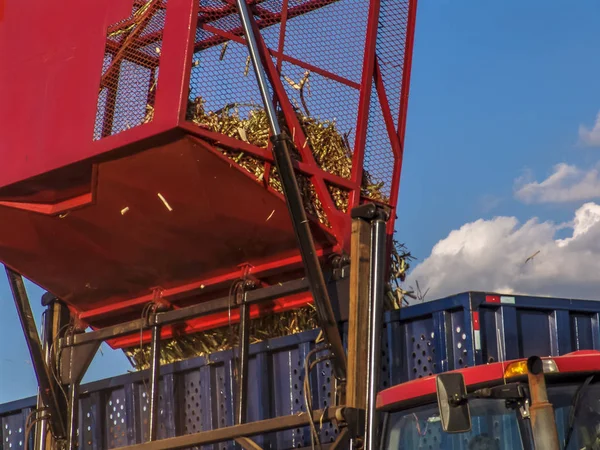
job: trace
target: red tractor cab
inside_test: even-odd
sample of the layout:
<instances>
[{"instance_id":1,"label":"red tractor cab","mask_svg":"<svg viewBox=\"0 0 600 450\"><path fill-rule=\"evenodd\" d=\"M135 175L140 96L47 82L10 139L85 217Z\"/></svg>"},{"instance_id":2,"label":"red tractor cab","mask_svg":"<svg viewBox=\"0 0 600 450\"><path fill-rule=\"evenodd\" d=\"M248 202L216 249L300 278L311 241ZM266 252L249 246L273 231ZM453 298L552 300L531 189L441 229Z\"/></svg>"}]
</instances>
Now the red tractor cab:
<instances>
[{"instance_id":1,"label":"red tractor cab","mask_svg":"<svg viewBox=\"0 0 600 450\"><path fill-rule=\"evenodd\" d=\"M466 388L470 428L461 432L444 432L443 417L448 406L438 401L438 380L445 374L418 379L392 387L380 392L377 402L378 409L384 413L382 436L382 449L472 450L477 449L504 450L531 450L535 449L532 428L531 386L528 378L527 359L521 359L460 369L446 374L461 374ZM562 356L542 359L548 401L552 405L560 446L568 450L600 448L600 386L599 382L600 351L578 351Z\"/></svg>"}]
</instances>

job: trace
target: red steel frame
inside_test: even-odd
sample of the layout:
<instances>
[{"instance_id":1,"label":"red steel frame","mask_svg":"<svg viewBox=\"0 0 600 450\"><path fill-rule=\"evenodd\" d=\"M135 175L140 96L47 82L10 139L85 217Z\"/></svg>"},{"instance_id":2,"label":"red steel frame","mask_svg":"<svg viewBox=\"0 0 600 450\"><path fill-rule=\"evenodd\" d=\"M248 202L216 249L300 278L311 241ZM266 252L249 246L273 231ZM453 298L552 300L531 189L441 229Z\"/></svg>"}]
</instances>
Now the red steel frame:
<instances>
[{"instance_id":1,"label":"red steel frame","mask_svg":"<svg viewBox=\"0 0 600 450\"><path fill-rule=\"evenodd\" d=\"M333 252L348 251L350 236L350 209L368 200L360 194L373 88L380 104L386 132L393 153L394 163L391 173L390 196L386 206L390 208L389 235L393 235L395 215L402 166L417 0L408 0L408 13L400 95L398 111L392 111L390 106L399 100L389 98L377 57L377 47L380 0L370 0L362 58L360 83L285 53L288 21L296 16L333 4L337 0L310 0L298 6L289 7L288 0L284 0L282 13L274 13L262 7L259 0L249 0L256 18L255 26L260 29L280 22L280 32L276 48L269 48L263 39L259 39L261 55L276 101L284 116L302 160L294 162L297 171L310 179L331 226L320 225L334 238L334 246L320 251L321 257ZM235 13L235 2L227 0L227 4L219 8L200 7L198 1L156 2L154 8L168 8L163 33L150 33L137 39L136 48L129 47L127 57L135 57L142 47L161 40L163 51L160 58L137 57L156 68L160 63L160 74L156 91L154 119L150 122L98 140L91 144L79 125L91 119L86 116L73 123L72 147L79 150L78 161L93 168L98 160L93 159L119 148L126 148L178 130L202 140L203 146L224 159L220 147L246 152L265 162L264 188L277 195L281 195L269 186L268 177L273 160L270 147L265 149L207 130L185 120L193 52L218 45L229 40L245 44L241 29L221 30L207 22ZM281 70L284 61L358 91L358 99L351 176L347 179L323 171L315 161L281 80ZM47 215L56 215L94 203L95 179L93 175L88 192L53 203L45 203L17 196L4 196L0 205ZM162 291L162 297L170 303L228 285L242 274L241 269L227 273L208 273L186 284ZM85 323L108 317L152 301L152 293L86 311L72 311ZM251 274L259 280L274 273L301 269L300 256L283 256L279 259L260 263L251 269ZM326 185L339 187L349 193L348 213L337 210ZM15 176L27 177L50 171L58 167L47 167L44 171L26 164L18 175L3 174L1 182L10 184ZM292 308L311 301L310 296L303 294L274 306L275 310ZM223 318L215 317L189 324L187 328L196 330L223 324ZM56 160L63 161L70 156L60 141L49 143L48 153L66 152ZM195 42L197 24L214 36L201 42ZM117 44L109 40L105 50L115 56L123 53ZM80 93L82 102L88 102L86 95L97 95L97 86L94 91ZM87 79L95 68L91 67L88 73L83 70L79 79ZM141 0L135 0L134 5L146 4ZM126 340L114 344L127 345ZM118 28L122 27L125 22L119 21ZM124 12L121 3L118 11Z\"/></svg>"},{"instance_id":2,"label":"red steel frame","mask_svg":"<svg viewBox=\"0 0 600 450\"><path fill-rule=\"evenodd\" d=\"M398 196L403 156L415 27L416 21L417 0L409 0L401 93L396 127L377 60L376 47L380 4L379 0L371 0L370 4L363 58L363 72L360 84L321 68L285 54L284 50L287 19L334 2L335 0L313 0L300 6L287 10L284 4L283 14L276 14L259 7L257 0L252 0L254 14L259 17L255 24L258 29L281 21L281 29L277 50L269 49L263 40L259 39L262 55L272 87L284 113L290 129L297 130L294 134L294 142L304 162L296 162L297 171L311 177L331 224L330 232L334 235L338 243L337 251L347 249L349 236L349 221L347 215L340 212L333 204L324 182L350 191L349 209L371 199L361 197L361 181L364 168L365 148L373 83L376 90L395 160L392 176L389 202L388 206L395 212ZM281 83L280 71L282 60L358 90L360 95L356 126L356 137L353 155L352 174L349 180L331 174L318 167L309 149L286 92ZM225 16L235 11L235 5L231 5L217 10L210 8L210 17L199 15L199 23L204 30L213 33L214 37L194 44L194 50L200 50L223 43L229 40L245 44L241 27L227 32L202 22ZM186 130L201 137L217 141L223 146L233 149L239 149L272 164L271 148L262 149L190 124L183 124ZM393 235L395 216L392 212L389 224L389 236ZM277 58L276 65L267 55ZM190 36L194 40L195 29Z\"/></svg>"},{"instance_id":3,"label":"red steel frame","mask_svg":"<svg viewBox=\"0 0 600 450\"><path fill-rule=\"evenodd\" d=\"M338 243L332 250L336 252L346 250L349 244L350 226L349 216L336 208L324 182L350 191L349 209L369 200L361 195L361 183L371 99L373 85L378 97L395 161L392 173L389 205L392 211L389 223L389 236L393 235L395 215L403 157L405 130L417 4L417 0L409 0L403 75L397 123L395 127L376 52L377 32L379 20L380 0L371 0L368 17L366 37L364 47L361 82L357 83L339 75L285 54L285 36L287 20L300 14L336 1L313 0L299 7L284 9L282 14L276 14L261 8L256 0L251 0L253 11L258 18L254 25L259 29L277 22L282 24L277 50L268 48L263 39L259 37L261 56L276 99L293 134L294 143L303 160L294 163L298 172L310 177L331 225L328 230ZM282 61L290 62L297 66L360 91L351 179L345 179L326 172L317 166L281 81L280 73ZM267 164L263 181L265 188L277 195L281 195L268 185L269 168L273 163L271 148L263 149L250 144L197 126L185 120L187 98L181 95L179 109L179 127L205 141L217 143L221 147L242 151L263 160ZM194 2L192 17L198 17L198 24L206 31L213 33L214 37L200 42L195 42L196 27L192 24L189 36L190 47L187 54L221 44L229 40L245 45L243 30L239 28L229 31L219 29L204 22L235 13L234 2L222 8L200 8L198 2ZM167 300L175 301L179 298L189 296L211 287L225 285L240 277L240 271L201 280L163 292L162 297ZM152 301L152 293L138 298L80 313L79 318L84 321L117 313L121 310ZM188 323L185 331L199 331L225 325L230 321L229 316L218 315ZM296 256L252 269L252 274L259 280L265 272L287 267L300 267L300 257ZM299 294L273 307L273 312L299 307L311 301L310 294ZM139 343L139 337L128 337L115 340L112 344L120 347ZM151 44L160 37L154 34L148 34L139 46ZM183 85L188 84L192 61L188 56ZM215 154L223 155L216 147L210 147ZM165 329L163 336L167 337L172 333ZM258 309L253 309L252 316L258 315ZM230 320L237 321L235 314ZM270 56L277 58L275 64Z\"/></svg>"}]
</instances>

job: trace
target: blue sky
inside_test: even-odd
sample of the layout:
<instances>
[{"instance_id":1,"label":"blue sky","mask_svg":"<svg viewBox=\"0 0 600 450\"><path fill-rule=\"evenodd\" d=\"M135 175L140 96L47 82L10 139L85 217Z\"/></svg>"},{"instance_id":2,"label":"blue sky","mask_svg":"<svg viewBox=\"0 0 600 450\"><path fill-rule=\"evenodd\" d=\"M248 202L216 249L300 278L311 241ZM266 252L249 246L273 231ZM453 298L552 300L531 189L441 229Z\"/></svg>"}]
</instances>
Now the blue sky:
<instances>
[{"instance_id":1,"label":"blue sky","mask_svg":"<svg viewBox=\"0 0 600 450\"><path fill-rule=\"evenodd\" d=\"M407 129L405 161L399 205L405 216L397 227L400 239L406 242L417 256L425 258L435 243L466 222L498 215L513 215L523 221L533 216L559 221L569 220L573 211L564 205L524 205L513 198L514 180L530 169L538 180L546 178L556 163L566 162L583 167L598 162L598 150L577 147L579 124L592 125L600 106L600 93L597 80L600 73L600 59L594 57L600 37L597 20L600 15L600 2L583 0L578 2L505 0L498 2L423 0L419 6Z\"/></svg>"},{"instance_id":2,"label":"blue sky","mask_svg":"<svg viewBox=\"0 0 600 450\"><path fill-rule=\"evenodd\" d=\"M535 186L554 172L554 166L561 163L578 168L582 173L573 175L575 185L599 160L599 149L579 144L579 126L593 127L600 104L599 88L600 60L595 54L600 38L600 2L588 0L567 3L562 0L545 0L485 2L461 0L421 0L418 15L404 167L399 205L398 237L423 261L429 256L434 245L465 224L484 218L491 227L496 216L515 217L521 224L533 217L556 223L572 221L576 210L586 202L596 198L595 186L567 201L525 201L515 195L516 180L526 174L523 183L532 183L538 198L543 187ZM0 335L0 403L35 394L35 379L6 283L1 274L0 301L3 306ZM129 368L123 356L104 347L104 353L97 356L87 376L88 381L121 373ZM36 318L41 314L39 289L30 287ZM569 230L549 228L558 237L574 234ZM424 263L418 274L428 279ZM554 245L551 236L539 246ZM543 235L542 228L532 228L535 236ZM483 239L483 249L490 243ZM558 188L569 188L560 182Z\"/></svg>"}]
</instances>

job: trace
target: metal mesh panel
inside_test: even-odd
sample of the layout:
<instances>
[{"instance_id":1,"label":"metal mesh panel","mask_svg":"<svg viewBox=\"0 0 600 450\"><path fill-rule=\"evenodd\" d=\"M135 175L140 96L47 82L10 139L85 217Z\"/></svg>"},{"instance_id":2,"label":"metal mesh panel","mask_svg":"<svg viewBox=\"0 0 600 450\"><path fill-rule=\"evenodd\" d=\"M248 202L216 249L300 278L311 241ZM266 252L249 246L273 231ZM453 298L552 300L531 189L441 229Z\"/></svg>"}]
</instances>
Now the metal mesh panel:
<instances>
[{"instance_id":1,"label":"metal mesh panel","mask_svg":"<svg viewBox=\"0 0 600 450\"><path fill-rule=\"evenodd\" d=\"M377 42L376 47L377 57L380 67L394 124L398 126L401 91L404 67L404 59L408 20L409 6L408 2L400 0L386 0L381 2Z\"/></svg>"},{"instance_id":2,"label":"metal mesh panel","mask_svg":"<svg viewBox=\"0 0 600 450\"><path fill-rule=\"evenodd\" d=\"M380 103L377 94L375 86L373 86L369 113L369 118L367 140L365 147L364 168L369 180L367 184L367 188L362 192L365 197L377 197L376 192L381 192L387 199L391 194L391 185L395 167L395 159L386 127ZM371 186L377 186L376 191Z\"/></svg>"},{"instance_id":3,"label":"metal mesh panel","mask_svg":"<svg viewBox=\"0 0 600 450\"><path fill-rule=\"evenodd\" d=\"M350 1L314 0L267 0L250 3L254 19L261 32L261 38L270 54L276 78L271 77L271 92L282 108L287 101L300 117L313 119L324 127L331 127L340 138L350 158L355 148L357 127L368 118L358 118L361 83L364 77L364 54L371 3L367 0ZM199 6L199 14L195 36L195 52L192 59L189 94L190 104L200 99L207 114L218 113L211 118L227 122L223 114L235 115L243 120L254 110L262 110L262 102L248 54L236 9L223 0L201 0ZM384 201L390 197L393 174L397 164L393 154L376 94L373 88L364 164L369 176L369 184L381 193L373 197ZM350 188L338 185L335 181L326 180L320 201L329 203L347 213ZM265 138L258 145L244 134L195 119L196 124L211 131L226 134L231 138L265 148L268 142ZM266 170L259 151L252 156L252 169L248 169L247 160L240 165L262 179ZM352 164L350 159L342 173L324 165L317 157L317 166L341 179L350 180ZM396 38L390 45L382 47L387 59L394 63L395 59L404 60L401 49L389 50L398 43ZM400 92L398 75L386 68L384 78L397 84L392 94ZM309 138L306 144L296 141L299 152L312 148L314 154L319 145ZM287 116L284 126L294 138L295 125ZM218 143L232 152L240 152L232 141ZM317 188L315 177L320 177L316 171L306 179ZM319 213L319 220L328 226L328 219ZM394 20L389 14L385 13L382 22ZM235 161L239 153L225 153ZM194 120L193 107L188 115L189 120ZM401 14L407 14L406 0ZM399 98L392 108L398 109Z\"/></svg>"},{"instance_id":4,"label":"metal mesh panel","mask_svg":"<svg viewBox=\"0 0 600 450\"><path fill-rule=\"evenodd\" d=\"M158 70L162 47L162 36L166 12L166 1L149 0L145 2L134 2L131 17L109 27L100 87L94 134L95 141L153 120L154 114L154 101L158 80Z\"/></svg>"}]
</instances>

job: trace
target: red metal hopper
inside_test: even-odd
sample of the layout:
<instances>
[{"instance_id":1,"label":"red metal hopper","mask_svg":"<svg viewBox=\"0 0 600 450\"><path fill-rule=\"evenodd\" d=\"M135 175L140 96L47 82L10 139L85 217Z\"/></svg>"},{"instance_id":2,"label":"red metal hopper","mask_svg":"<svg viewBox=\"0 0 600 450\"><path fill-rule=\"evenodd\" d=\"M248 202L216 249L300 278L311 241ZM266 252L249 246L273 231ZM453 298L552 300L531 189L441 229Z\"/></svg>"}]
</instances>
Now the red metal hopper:
<instances>
[{"instance_id":1,"label":"red metal hopper","mask_svg":"<svg viewBox=\"0 0 600 450\"><path fill-rule=\"evenodd\" d=\"M260 99L234 2L227 0L107 0L100 2L63 1L60 8L41 0L7 2L0 17L0 124L0 261L64 300L84 323L96 328L139 316L144 305L158 295L176 307L209 299L226 292L232 282L247 271L264 286L297 277L303 270L285 203L273 182L271 147L255 145L244 130L227 130L194 120L194 108L244 119L256 112ZM416 1L251 0L249 4L262 37L260 44L273 95L298 152L296 170L305 187L319 202L311 219L315 240L322 256L346 251L350 235L349 209L373 198L389 207L394 217L400 178ZM333 173L316 153L320 144L304 132L302 117L313 117L325 126L334 126L346 143L351 164L347 174ZM278 301L275 310L293 308L310 300L305 294ZM204 329L226 323L222 316L189 323L188 330ZM248 155L260 169L258 176L241 163ZM374 186L365 187L366 174ZM114 345L129 345L125 338Z\"/></svg>"}]
</instances>

